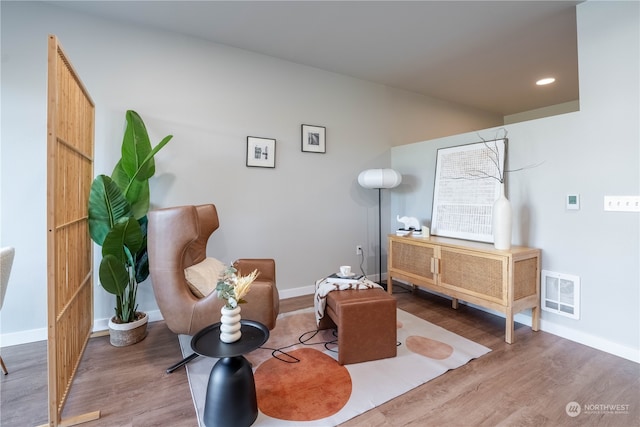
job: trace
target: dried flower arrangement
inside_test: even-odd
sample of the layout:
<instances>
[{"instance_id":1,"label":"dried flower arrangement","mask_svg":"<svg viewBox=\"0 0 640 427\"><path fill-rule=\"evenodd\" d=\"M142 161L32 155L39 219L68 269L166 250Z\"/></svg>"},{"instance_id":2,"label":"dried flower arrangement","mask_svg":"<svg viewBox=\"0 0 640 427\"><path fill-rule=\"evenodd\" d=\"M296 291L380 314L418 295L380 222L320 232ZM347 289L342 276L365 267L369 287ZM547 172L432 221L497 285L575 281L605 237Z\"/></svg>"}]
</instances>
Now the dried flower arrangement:
<instances>
[{"instance_id":1,"label":"dried flower arrangement","mask_svg":"<svg viewBox=\"0 0 640 427\"><path fill-rule=\"evenodd\" d=\"M238 304L246 303L244 298L250 290L252 284L259 274L260 273L256 270L245 276L237 276L237 269L231 265L224 270L217 284L216 290L218 294L218 297L225 300L225 307L229 309L237 308Z\"/></svg>"}]
</instances>

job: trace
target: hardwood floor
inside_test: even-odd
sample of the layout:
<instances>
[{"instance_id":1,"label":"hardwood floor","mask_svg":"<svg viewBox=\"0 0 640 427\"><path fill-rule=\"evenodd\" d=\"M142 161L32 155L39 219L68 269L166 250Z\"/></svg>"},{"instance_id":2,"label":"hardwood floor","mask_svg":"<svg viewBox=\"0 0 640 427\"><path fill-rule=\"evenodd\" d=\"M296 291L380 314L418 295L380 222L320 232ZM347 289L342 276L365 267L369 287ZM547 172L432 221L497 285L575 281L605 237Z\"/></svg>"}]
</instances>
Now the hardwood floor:
<instances>
[{"instance_id":1,"label":"hardwood floor","mask_svg":"<svg viewBox=\"0 0 640 427\"><path fill-rule=\"evenodd\" d=\"M561 426L640 426L640 365L544 332L532 332L528 326L516 325L516 342L511 345L504 343L504 319L463 305L453 311L448 300L422 292L412 292L393 287L399 308L493 349L490 353L445 374L343 424L347 427L364 426ZM64 419L99 410L101 419L81 424L88 427L103 426L198 426L184 368L168 375L164 370L181 357L178 340L161 321L149 325L149 337L134 346L119 348L112 347L107 337L91 338L62 414ZM47 423L47 390L46 341L2 348L2 355L10 373L0 379L0 426L37 426ZM312 295L281 301L281 312L312 306ZM574 401L581 404L582 413L575 417L567 416L566 405ZM603 405L615 405L624 413L615 413L612 407Z\"/></svg>"}]
</instances>

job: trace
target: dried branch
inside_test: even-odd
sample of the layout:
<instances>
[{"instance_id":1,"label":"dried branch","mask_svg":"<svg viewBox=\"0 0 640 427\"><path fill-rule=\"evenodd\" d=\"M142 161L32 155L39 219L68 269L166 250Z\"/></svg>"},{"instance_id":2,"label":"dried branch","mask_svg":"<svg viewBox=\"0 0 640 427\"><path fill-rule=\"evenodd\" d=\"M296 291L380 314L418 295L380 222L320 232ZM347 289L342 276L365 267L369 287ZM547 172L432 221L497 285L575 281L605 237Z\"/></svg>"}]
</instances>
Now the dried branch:
<instances>
[{"instance_id":1,"label":"dried branch","mask_svg":"<svg viewBox=\"0 0 640 427\"><path fill-rule=\"evenodd\" d=\"M497 174L493 174L480 170L475 170L477 169L467 171L468 176L451 178L454 179L465 179L469 180L490 179L495 179L500 183L504 183L505 174L520 171L539 166L545 162L539 162L539 163L521 167L521 168L505 170L501 171L500 166L500 157L496 142L499 139L506 139L508 133L505 128L500 128L496 133L495 138L490 141L485 140L478 132L477 134L491 154L487 155L494 166ZM502 138L498 138L498 133L500 130L504 131L504 135ZM493 147L488 143L494 142Z\"/></svg>"}]
</instances>

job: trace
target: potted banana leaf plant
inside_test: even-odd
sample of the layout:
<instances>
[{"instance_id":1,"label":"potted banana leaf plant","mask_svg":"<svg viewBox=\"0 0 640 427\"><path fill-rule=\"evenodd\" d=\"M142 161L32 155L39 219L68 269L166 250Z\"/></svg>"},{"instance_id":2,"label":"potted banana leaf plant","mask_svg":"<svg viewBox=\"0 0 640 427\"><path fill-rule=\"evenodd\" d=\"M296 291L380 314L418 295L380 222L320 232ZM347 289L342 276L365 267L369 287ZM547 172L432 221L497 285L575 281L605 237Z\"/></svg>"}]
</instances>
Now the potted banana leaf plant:
<instances>
[{"instance_id":1,"label":"potted banana leaf plant","mask_svg":"<svg viewBox=\"0 0 640 427\"><path fill-rule=\"evenodd\" d=\"M142 119L135 111L129 110L126 114L126 127L121 149L121 157L114 169L111 176L99 175L93 181L89 197L89 230L92 240L101 247L102 259L99 268L99 277L102 287L116 298L115 313L109 323L111 345L118 346L134 344L145 338L148 315L137 311L137 296L138 284L146 280L149 274L149 265L147 253L147 213L149 209L149 180L155 173L154 155L171 140L172 135L166 136L162 141L152 148L146 128Z\"/></svg>"}]
</instances>

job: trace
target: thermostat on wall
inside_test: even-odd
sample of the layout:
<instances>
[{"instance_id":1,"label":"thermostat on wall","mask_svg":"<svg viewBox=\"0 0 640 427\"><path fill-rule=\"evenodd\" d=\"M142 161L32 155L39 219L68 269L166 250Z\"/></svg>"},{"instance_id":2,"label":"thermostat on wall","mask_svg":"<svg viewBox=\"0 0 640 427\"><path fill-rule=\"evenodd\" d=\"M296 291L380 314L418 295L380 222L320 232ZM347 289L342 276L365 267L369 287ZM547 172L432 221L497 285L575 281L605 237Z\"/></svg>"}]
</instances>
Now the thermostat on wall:
<instances>
[{"instance_id":1,"label":"thermostat on wall","mask_svg":"<svg viewBox=\"0 0 640 427\"><path fill-rule=\"evenodd\" d=\"M566 209L569 210L579 210L580 208L580 198L579 194L568 194L566 197Z\"/></svg>"}]
</instances>

